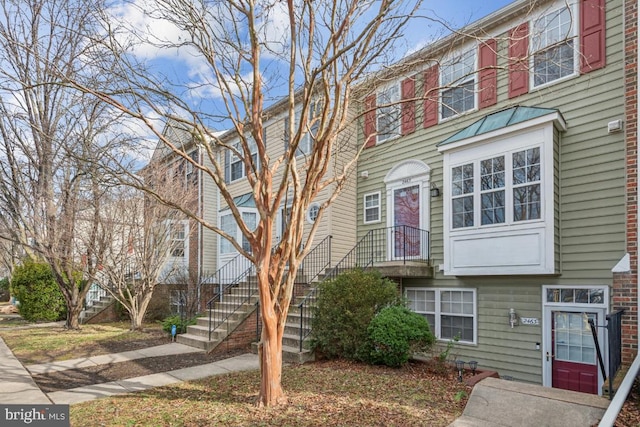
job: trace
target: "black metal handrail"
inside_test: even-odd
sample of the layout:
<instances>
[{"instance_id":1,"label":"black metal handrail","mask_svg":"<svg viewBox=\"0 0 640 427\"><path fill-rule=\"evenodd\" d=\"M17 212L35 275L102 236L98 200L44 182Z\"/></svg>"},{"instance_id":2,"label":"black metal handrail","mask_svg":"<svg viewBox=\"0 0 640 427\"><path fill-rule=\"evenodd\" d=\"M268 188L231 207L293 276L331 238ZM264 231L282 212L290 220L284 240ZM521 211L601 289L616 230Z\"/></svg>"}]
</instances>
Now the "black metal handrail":
<instances>
[{"instance_id":1,"label":"black metal handrail","mask_svg":"<svg viewBox=\"0 0 640 427\"><path fill-rule=\"evenodd\" d=\"M410 261L417 262L429 262L429 232L410 226L403 225L371 230L360 240L324 278L321 282L333 279L342 272L358 268L365 270L371 268L377 263L396 261L405 264ZM313 319L313 311L318 291L318 286L310 291L298 305L300 318L299 333L299 350L302 351L304 339L308 337L311 332L311 323Z\"/></svg>"},{"instance_id":2,"label":"black metal handrail","mask_svg":"<svg viewBox=\"0 0 640 427\"><path fill-rule=\"evenodd\" d=\"M297 297L302 296L305 288L315 281L328 269L331 264L331 248L332 236L329 235L316 245L305 257L300 264L294 282L294 288L292 302Z\"/></svg>"},{"instance_id":3,"label":"black metal handrail","mask_svg":"<svg viewBox=\"0 0 640 427\"><path fill-rule=\"evenodd\" d=\"M255 269L252 263L246 258L239 254L216 272L216 280L219 286L213 297L206 304L208 312L208 339L210 340L214 330L225 322L252 298L258 292L257 285L257 281L254 274ZM220 305L219 310L214 310L214 304L223 302L228 303L226 309ZM234 287L238 288L237 294L232 294L228 291ZM239 287L242 282L245 286Z\"/></svg>"},{"instance_id":4,"label":"black metal handrail","mask_svg":"<svg viewBox=\"0 0 640 427\"><path fill-rule=\"evenodd\" d=\"M614 393L613 386L614 378L622 364L622 317L624 313L624 309L606 316L608 337L608 354L609 358L608 383L609 399L611 399Z\"/></svg>"}]
</instances>

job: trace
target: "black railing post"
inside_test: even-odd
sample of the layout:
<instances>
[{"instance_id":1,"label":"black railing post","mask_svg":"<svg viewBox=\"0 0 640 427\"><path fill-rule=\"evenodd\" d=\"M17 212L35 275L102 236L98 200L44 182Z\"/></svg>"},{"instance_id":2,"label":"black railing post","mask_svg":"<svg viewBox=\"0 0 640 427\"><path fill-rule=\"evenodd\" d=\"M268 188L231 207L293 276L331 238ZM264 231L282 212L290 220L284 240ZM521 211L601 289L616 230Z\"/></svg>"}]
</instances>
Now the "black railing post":
<instances>
[{"instance_id":1,"label":"black railing post","mask_svg":"<svg viewBox=\"0 0 640 427\"><path fill-rule=\"evenodd\" d=\"M603 378L606 377L606 372L599 343L599 340L598 340L596 327L594 322L593 319L588 319L588 322L590 326L595 345L598 359L601 371Z\"/></svg>"}]
</instances>

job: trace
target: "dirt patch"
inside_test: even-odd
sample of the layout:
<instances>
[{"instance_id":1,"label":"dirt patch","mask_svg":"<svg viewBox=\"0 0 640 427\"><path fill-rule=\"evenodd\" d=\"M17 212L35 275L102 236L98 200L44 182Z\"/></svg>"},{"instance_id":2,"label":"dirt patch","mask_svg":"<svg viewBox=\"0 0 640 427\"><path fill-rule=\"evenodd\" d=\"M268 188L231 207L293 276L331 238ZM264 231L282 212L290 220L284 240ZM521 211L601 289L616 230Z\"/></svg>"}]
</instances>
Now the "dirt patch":
<instances>
[{"instance_id":1,"label":"dirt patch","mask_svg":"<svg viewBox=\"0 0 640 427\"><path fill-rule=\"evenodd\" d=\"M131 361L115 363L43 374L34 375L33 378L38 386L46 393L120 380L195 366L211 363L220 360L246 353L250 350L248 348L210 354L200 352L138 359ZM120 351L128 351L121 348ZM130 350L135 348L127 348Z\"/></svg>"}]
</instances>

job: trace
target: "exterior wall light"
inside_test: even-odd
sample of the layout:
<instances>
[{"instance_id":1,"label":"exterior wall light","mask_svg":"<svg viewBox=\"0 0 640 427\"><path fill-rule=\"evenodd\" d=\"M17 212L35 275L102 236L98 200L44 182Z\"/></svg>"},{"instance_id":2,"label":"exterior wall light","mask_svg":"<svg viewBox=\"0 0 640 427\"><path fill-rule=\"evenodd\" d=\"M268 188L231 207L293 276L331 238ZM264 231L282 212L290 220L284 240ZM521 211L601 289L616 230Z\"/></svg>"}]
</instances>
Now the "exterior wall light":
<instances>
[{"instance_id":1,"label":"exterior wall light","mask_svg":"<svg viewBox=\"0 0 640 427\"><path fill-rule=\"evenodd\" d=\"M512 329L513 327L518 325L518 320L517 315L514 308L510 308L509 311L509 323L511 327Z\"/></svg>"},{"instance_id":2,"label":"exterior wall light","mask_svg":"<svg viewBox=\"0 0 640 427\"><path fill-rule=\"evenodd\" d=\"M440 192L439 188L434 184L436 183L431 183L431 185L430 194L432 198L438 197L440 196Z\"/></svg>"}]
</instances>

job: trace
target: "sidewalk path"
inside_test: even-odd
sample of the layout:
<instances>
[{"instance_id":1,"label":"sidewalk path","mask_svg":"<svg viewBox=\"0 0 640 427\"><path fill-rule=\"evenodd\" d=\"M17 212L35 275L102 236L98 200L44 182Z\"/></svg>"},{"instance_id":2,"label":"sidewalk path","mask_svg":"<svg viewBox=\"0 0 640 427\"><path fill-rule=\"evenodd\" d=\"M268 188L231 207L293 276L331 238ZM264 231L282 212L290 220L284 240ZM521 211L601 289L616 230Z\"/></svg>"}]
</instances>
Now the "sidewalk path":
<instances>
[{"instance_id":1,"label":"sidewalk path","mask_svg":"<svg viewBox=\"0 0 640 427\"><path fill-rule=\"evenodd\" d=\"M0 389L0 404L72 404L109 396L145 390L151 388L233 372L259 369L258 355L246 354L202 365L116 381L45 394L41 391L32 378L31 374L40 374L127 361L151 357L198 352L203 351L177 343L167 344L138 350L42 364L30 365L24 368L0 337L0 378L2 378Z\"/></svg>"},{"instance_id":2,"label":"sidewalk path","mask_svg":"<svg viewBox=\"0 0 640 427\"><path fill-rule=\"evenodd\" d=\"M44 394L36 384L29 373L13 354L4 341L0 337L0 376L1 380L0 395L0 404L50 404L51 400Z\"/></svg>"},{"instance_id":3,"label":"sidewalk path","mask_svg":"<svg viewBox=\"0 0 640 427\"><path fill-rule=\"evenodd\" d=\"M259 369L259 363L257 355L251 354L246 354L207 364L160 373L116 381L49 393L48 396L54 404L73 404L104 397L141 391L151 388L192 380L233 372Z\"/></svg>"}]
</instances>

